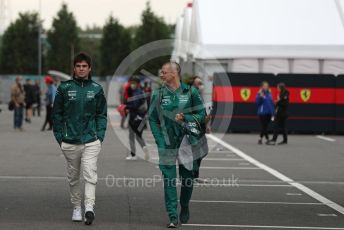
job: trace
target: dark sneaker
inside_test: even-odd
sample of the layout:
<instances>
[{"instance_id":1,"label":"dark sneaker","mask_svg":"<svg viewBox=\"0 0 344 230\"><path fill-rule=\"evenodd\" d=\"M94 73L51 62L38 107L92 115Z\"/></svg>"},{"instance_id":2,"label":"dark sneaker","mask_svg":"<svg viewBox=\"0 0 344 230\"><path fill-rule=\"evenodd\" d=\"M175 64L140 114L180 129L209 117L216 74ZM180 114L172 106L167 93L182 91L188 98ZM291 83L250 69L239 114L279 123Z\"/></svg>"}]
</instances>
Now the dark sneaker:
<instances>
[{"instance_id":1,"label":"dark sneaker","mask_svg":"<svg viewBox=\"0 0 344 230\"><path fill-rule=\"evenodd\" d=\"M276 141L272 140L270 140L265 143L268 145L276 145Z\"/></svg>"},{"instance_id":2,"label":"dark sneaker","mask_svg":"<svg viewBox=\"0 0 344 230\"><path fill-rule=\"evenodd\" d=\"M177 224L171 222L171 224L170 222L167 226L167 228L177 228Z\"/></svg>"},{"instance_id":3,"label":"dark sneaker","mask_svg":"<svg viewBox=\"0 0 344 230\"><path fill-rule=\"evenodd\" d=\"M259 139L258 142L258 144L262 144L263 143L262 139Z\"/></svg>"},{"instance_id":4,"label":"dark sneaker","mask_svg":"<svg viewBox=\"0 0 344 230\"><path fill-rule=\"evenodd\" d=\"M85 214L85 225L91 225L93 223L95 216L93 211L87 211Z\"/></svg>"},{"instance_id":5,"label":"dark sneaker","mask_svg":"<svg viewBox=\"0 0 344 230\"><path fill-rule=\"evenodd\" d=\"M277 144L279 145L283 145L287 144L287 141L283 141L279 143Z\"/></svg>"},{"instance_id":6,"label":"dark sneaker","mask_svg":"<svg viewBox=\"0 0 344 230\"><path fill-rule=\"evenodd\" d=\"M178 220L176 219L171 219L170 223L167 225L167 228L177 228L178 224Z\"/></svg>"},{"instance_id":7,"label":"dark sneaker","mask_svg":"<svg viewBox=\"0 0 344 230\"><path fill-rule=\"evenodd\" d=\"M181 223L184 224L186 224L189 220L190 216L189 209L188 207L182 207L181 210L179 218Z\"/></svg>"}]
</instances>

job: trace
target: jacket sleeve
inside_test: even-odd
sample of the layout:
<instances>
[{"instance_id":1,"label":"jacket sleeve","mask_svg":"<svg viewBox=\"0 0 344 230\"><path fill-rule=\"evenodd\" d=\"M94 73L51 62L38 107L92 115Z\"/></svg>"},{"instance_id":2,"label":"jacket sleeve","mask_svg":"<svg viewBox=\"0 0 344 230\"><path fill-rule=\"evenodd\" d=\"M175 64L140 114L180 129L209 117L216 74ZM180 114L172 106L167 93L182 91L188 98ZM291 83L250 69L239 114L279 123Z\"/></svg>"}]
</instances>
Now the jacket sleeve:
<instances>
[{"instance_id":1,"label":"jacket sleeve","mask_svg":"<svg viewBox=\"0 0 344 230\"><path fill-rule=\"evenodd\" d=\"M96 123L97 136L100 140L102 143L104 139L107 126L107 104L103 89L101 89L99 93L96 96L96 115L95 119Z\"/></svg>"},{"instance_id":2,"label":"jacket sleeve","mask_svg":"<svg viewBox=\"0 0 344 230\"><path fill-rule=\"evenodd\" d=\"M185 114L184 115L185 121L188 122L193 122L195 121L201 124L205 122L206 112L206 110L202 99L197 89L193 87L191 89L191 96L192 104L191 113Z\"/></svg>"},{"instance_id":3,"label":"jacket sleeve","mask_svg":"<svg viewBox=\"0 0 344 230\"><path fill-rule=\"evenodd\" d=\"M150 127L156 143L159 149L164 148L165 148L165 145L164 138L160 124L159 116L158 111L158 106L160 106L159 97L159 91L157 90L155 90L152 95L151 98L151 102L148 113Z\"/></svg>"},{"instance_id":4,"label":"jacket sleeve","mask_svg":"<svg viewBox=\"0 0 344 230\"><path fill-rule=\"evenodd\" d=\"M256 98L256 104L259 106L262 104L264 99L263 98L259 93L257 93Z\"/></svg>"},{"instance_id":5,"label":"jacket sleeve","mask_svg":"<svg viewBox=\"0 0 344 230\"><path fill-rule=\"evenodd\" d=\"M64 107L63 90L61 85L60 85L57 90L56 95L53 106L52 116L53 126L53 132L56 139L59 144L61 145L62 140L63 136L64 123L63 116Z\"/></svg>"}]
</instances>

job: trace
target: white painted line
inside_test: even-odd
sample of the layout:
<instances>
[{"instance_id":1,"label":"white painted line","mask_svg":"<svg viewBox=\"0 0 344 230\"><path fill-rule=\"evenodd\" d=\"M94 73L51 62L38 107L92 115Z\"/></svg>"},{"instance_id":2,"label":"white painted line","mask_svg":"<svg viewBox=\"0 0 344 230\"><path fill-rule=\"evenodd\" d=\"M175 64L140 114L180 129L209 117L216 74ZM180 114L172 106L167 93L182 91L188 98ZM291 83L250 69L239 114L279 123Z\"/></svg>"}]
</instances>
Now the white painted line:
<instances>
[{"instance_id":1,"label":"white painted line","mask_svg":"<svg viewBox=\"0 0 344 230\"><path fill-rule=\"evenodd\" d=\"M327 137L320 135L315 136L320 139L325 140L331 142L335 142L336 140L332 138Z\"/></svg>"},{"instance_id":2,"label":"white painted line","mask_svg":"<svg viewBox=\"0 0 344 230\"><path fill-rule=\"evenodd\" d=\"M201 161L245 161L244 159L238 158L205 158ZM154 160L158 160L160 158L156 157L153 157L150 159Z\"/></svg>"},{"instance_id":3,"label":"white painted line","mask_svg":"<svg viewBox=\"0 0 344 230\"><path fill-rule=\"evenodd\" d=\"M300 193L286 193L287 196L302 196L302 194Z\"/></svg>"},{"instance_id":4,"label":"white painted line","mask_svg":"<svg viewBox=\"0 0 344 230\"><path fill-rule=\"evenodd\" d=\"M321 230L344 230L344 228L323 227L311 227L293 226L268 226L250 225L224 225L206 224L182 224L182 226L199 227L215 227L220 228L218 227L229 228L251 228L270 229L302 229Z\"/></svg>"},{"instance_id":5,"label":"white painted line","mask_svg":"<svg viewBox=\"0 0 344 230\"><path fill-rule=\"evenodd\" d=\"M222 170L261 170L261 168L257 167L211 167L201 166L200 169L209 169L213 170L211 169ZM159 166L156 166L156 168L159 168ZM178 164L176 167L178 168Z\"/></svg>"},{"instance_id":6,"label":"white painted line","mask_svg":"<svg viewBox=\"0 0 344 230\"><path fill-rule=\"evenodd\" d=\"M278 181L278 183L275 182L277 181L259 181L261 180L253 181L245 180L243 181L238 181L238 186L234 186L237 187L293 187L292 185L288 184L277 184L282 182ZM53 177L53 176L49 177L45 176L0 176L0 180L52 180L66 180L66 177L61 176L61 177L57 176ZM226 187L226 186L230 187L234 187L233 185L223 184L216 184L218 185L211 184L207 184L207 182L203 184L202 183L198 183L199 186L212 187L210 186L217 187ZM249 182L253 183L258 182L264 182L277 183L275 184L246 184L242 182ZM128 177L126 178L116 178L116 180L124 180L143 179L141 178L134 178ZM109 179L110 178L99 178L97 179L101 181ZM214 178L210 178L219 181L223 179ZM154 180L154 182L160 181L162 180ZM339 183L342 184L344 183Z\"/></svg>"},{"instance_id":7,"label":"white painted line","mask_svg":"<svg viewBox=\"0 0 344 230\"><path fill-rule=\"evenodd\" d=\"M255 167L210 167L202 166L199 168L204 169L226 169L230 170L228 169L237 170L261 170L261 168ZM159 168L159 166L156 166L156 168ZM179 167L177 166L176 166L177 168Z\"/></svg>"},{"instance_id":8,"label":"white painted line","mask_svg":"<svg viewBox=\"0 0 344 230\"><path fill-rule=\"evenodd\" d=\"M224 170L228 169L231 170L229 169L238 170L261 170L261 168L257 167L208 167L204 166L203 168L202 166L199 168L204 169L224 169Z\"/></svg>"},{"instance_id":9,"label":"white painted line","mask_svg":"<svg viewBox=\"0 0 344 230\"><path fill-rule=\"evenodd\" d=\"M270 204L287 205L326 205L322 203L316 203L302 202L304 203L296 202L274 202L256 201L215 201L197 200L192 200L189 202L198 203L229 203L246 204Z\"/></svg>"},{"instance_id":10,"label":"white painted line","mask_svg":"<svg viewBox=\"0 0 344 230\"><path fill-rule=\"evenodd\" d=\"M293 187L292 185L286 184L241 184L239 182L237 187Z\"/></svg>"},{"instance_id":11,"label":"white painted line","mask_svg":"<svg viewBox=\"0 0 344 230\"><path fill-rule=\"evenodd\" d=\"M342 181L294 181L296 182L304 184L309 184L326 185L344 185L344 182ZM254 183L284 183L284 182L277 180L241 180L241 182Z\"/></svg>"},{"instance_id":12,"label":"white painted line","mask_svg":"<svg viewBox=\"0 0 344 230\"><path fill-rule=\"evenodd\" d=\"M293 187L290 185L280 185L262 184L242 184L238 183L237 185L228 184L218 183L212 184L208 183L195 183L195 185L197 184L197 186L202 187L231 187L235 188L246 187L271 187L269 188L278 187Z\"/></svg>"},{"instance_id":13,"label":"white painted line","mask_svg":"<svg viewBox=\"0 0 344 230\"><path fill-rule=\"evenodd\" d=\"M38 180L42 179L47 180L67 180L67 177L51 176L49 177L45 176L0 176L0 179L4 179L9 180L9 179L22 180L20 179L26 180L33 179L33 180L37 179Z\"/></svg>"},{"instance_id":14,"label":"white painted line","mask_svg":"<svg viewBox=\"0 0 344 230\"><path fill-rule=\"evenodd\" d=\"M279 179L290 184L322 203L325 204L338 212L342 214L344 214L344 207L330 200L318 193L312 190L304 185L294 181L276 170L256 160L242 151L225 142L217 137L211 134L210 134L206 136L217 142L236 154L240 157L246 160L252 164L264 170Z\"/></svg>"},{"instance_id":15,"label":"white painted line","mask_svg":"<svg viewBox=\"0 0 344 230\"><path fill-rule=\"evenodd\" d=\"M50 177L44 176L0 176L0 179L13 180L67 180L67 177L59 176L48 176ZM162 179L148 178L150 177L145 178L145 177L138 178L128 177L122 177L116 178L112 177L104 178L102 177L97 179L100 181L113 180L115 180L113 179L124 181L140 180L149 179L149 180L154 182L158 182L162 181ZM81 180L83 180L82 177Z\"/></svg>"},{"instance_id":16,"label":"white painted line","mask_svg":"<svg viewBox=\"0 0 344 230\"><path fill-rule=\"evenodd\" d=\"M244 159L238 158L205 158L201 161L245 161Z\"/></svg>"},{"instance_id":17,"label":"white painted line","mask_svg":"<svg viewBox=\"0 0 344 230\"><path fill-rule=\"evenodd\" d=\"M317 216L322 217L337 217L337 215L335 214L317 214Z\"/></svg>"}]
</instances>

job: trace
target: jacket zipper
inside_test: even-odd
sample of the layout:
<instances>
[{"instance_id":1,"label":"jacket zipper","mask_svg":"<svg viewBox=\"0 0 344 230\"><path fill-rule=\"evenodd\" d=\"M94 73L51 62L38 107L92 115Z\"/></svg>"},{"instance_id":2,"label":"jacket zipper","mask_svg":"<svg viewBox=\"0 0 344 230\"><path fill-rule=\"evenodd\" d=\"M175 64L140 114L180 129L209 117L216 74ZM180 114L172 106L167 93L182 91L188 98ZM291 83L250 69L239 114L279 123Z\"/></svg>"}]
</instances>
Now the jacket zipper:
<instances>
[{"instance_id":1,"label":"jacket zipper","mask_svg":"<svg viewBox=\"0 0 344 230\"><path fill-rule=\"evenodd\" d=\"M67 130L67 126L65 121L64 125L65 129L65 135L67 138L68 135Z\"/></svg>"},{"instance_id":2,"label":"jacket zipper","mask_svg":"<svg viewBox=\"0 0 344 230\"><path fill-rule=\"evenodd\" d=\"M84 94L83 96L84 90L82 89L81 92L82 90L81 101L82 109L82 113L80 114L84 114ZM84 120L83 119L85 118L82 118L82 126L84 124ZM82 131L81 136L82 137L84 133ZM83 89L83 80L82 82L82 87Z\"/></svg>"}]
</instances>

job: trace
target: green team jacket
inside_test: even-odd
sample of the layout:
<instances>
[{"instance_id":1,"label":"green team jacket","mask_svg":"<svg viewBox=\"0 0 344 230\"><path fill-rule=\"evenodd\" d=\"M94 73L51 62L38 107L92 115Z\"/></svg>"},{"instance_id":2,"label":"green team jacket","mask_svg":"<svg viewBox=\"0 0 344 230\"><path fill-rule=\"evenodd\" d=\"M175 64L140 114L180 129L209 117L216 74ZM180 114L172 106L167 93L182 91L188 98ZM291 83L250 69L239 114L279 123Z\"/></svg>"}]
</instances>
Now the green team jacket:
<instances>
[{"instance_id":1,"label":"green team jacket","mask_svg":"<svg viewBox=\"0 0 344 230\"><path fill-rule=\"evenodd\" d=\"M57 90L54 102L52 115L53 123L53 129L54 135L58 143L64 142L74 144L83 144L92 142L98 139L102 142L104 140L107 124L107 105L102 86L91 80L79 80L74 78L74 79L66 81L61 83Z\"/></svg>"},{"instance_id":2,"label":"green team jacket","mask_svg":"<svg viewBox=\"0 0 344 230\"><path fill-rule=\"evenodd\" d=\"M206 113L204 105L198 90L181 82L181 86L174 92L165 86L153 91L149 113L149 121L152 133L154 137L159 150L179 148L182 139L187 133L186 129L175 121L175 117L177 113L184 113L185 123L193 122L203 123L206 115Z\"/></svg>"}]
</instances>

